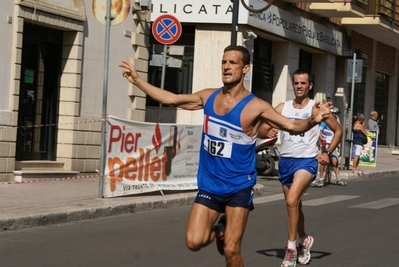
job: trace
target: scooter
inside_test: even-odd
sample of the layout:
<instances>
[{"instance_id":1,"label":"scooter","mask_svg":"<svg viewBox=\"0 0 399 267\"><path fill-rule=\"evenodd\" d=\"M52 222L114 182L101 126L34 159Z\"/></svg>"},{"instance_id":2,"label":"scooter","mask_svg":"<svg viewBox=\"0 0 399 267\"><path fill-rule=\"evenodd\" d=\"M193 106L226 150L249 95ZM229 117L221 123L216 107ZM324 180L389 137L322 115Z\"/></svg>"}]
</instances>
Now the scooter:
<instances>
[{"instance_id":1,"label":"scooter","mask_svg":"<svg viewBox=\"0 0 399 267\"><path fill-rule=\"evenodd\" d=\"M278 138L276 135L275 137L266 139L258 139L256 145L256 162L255 167L258 175L262 175L269 176L274 174L275 168L275 162L280 159L280 154L278 150L274 145L277 142Z\"/></svg>"}]
</instances>

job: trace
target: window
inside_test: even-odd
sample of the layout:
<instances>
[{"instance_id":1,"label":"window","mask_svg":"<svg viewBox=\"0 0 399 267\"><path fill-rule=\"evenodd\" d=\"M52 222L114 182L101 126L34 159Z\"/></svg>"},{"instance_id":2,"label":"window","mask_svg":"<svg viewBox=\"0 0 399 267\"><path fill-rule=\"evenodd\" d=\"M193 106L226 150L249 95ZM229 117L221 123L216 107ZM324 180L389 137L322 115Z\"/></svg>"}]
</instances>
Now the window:
<instances>
[{"instance_id":1,"label":"window","mask_svg":"<svg viewBox=\"0 0 399 267\"><path fill-rule=\"evenodd\" d=\"M272 42L258 37L255 41L255 46L253 60L253 70L252 93L267 102L272 103L273 83L273 65L271 64Z\"/></svg>"},{"instance_id":2,"label":"window","mask_svg":"<svg viewBox=\"0 0 399 267\"><path fill-rule=\"evenodd\" d=\"M380 132L378 136L378 145L386 145L387 122L388 108L389 88L390 76L377 72L376 75L375 96L374 105L374 109L378 112L379 116L379 120Z\"/></svg>"},{"instance_id":3,"label":"window","mask_svg":"<svg viewBox=\"0 0 399 267\"><path fill-rule=\"evenodd\" d=\"M315 78L312 72L312 54L301 49L300 51L299 64L299 68L302 69L308 70L313 76L313 82L315 85ZM313 90L310 90L309 93L309 98L312 100L314 95Z\"/></svg>"},{"instance_id":4,"label":"window","mask_svg":"<svg viewBox=\"0 0 399 267\"><path fill-rule=\"evenodd\" d=\"M355 83L354 93L353 106L354 106L353 111L353 113L354 117L357 113L360 113L365 115L365 118L367 118L367 114L364 114L365 95L366 81L366 68L363 68L362 71L362 78L361 83Z\"/></svg>"}]
</instances>

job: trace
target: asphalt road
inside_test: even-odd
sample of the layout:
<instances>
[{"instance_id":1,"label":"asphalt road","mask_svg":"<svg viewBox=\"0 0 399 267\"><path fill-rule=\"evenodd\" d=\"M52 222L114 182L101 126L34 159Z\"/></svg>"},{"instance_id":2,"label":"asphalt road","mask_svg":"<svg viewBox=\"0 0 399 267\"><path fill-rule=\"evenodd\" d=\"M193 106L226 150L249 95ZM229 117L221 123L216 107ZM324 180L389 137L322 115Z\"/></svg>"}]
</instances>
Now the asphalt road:
<instances>
[{"instance_id":1,"label":"asphalt road","mask_svg":"<svg viewBox=\"0 0 399 267\"><path fill-rule=\"evenodd\" d=\"M170 209L144 212L57 225L0 232L0 265L9 267L36 266L44 267L85 266L95 267L110 266L161 266L165 267L188 266L225 266L224 258L219 255L214 243L198 252L192 252L185 248L184 235L189 206ZM367 266L380 267L397 266L399 262L399 254L395 251L399 237L398 227L399 223L399 177L352 181L345 187L331 185L325 188L310 188L303 201L307 227L307 232L315 237L310 265L315 267ZM251 212L243 242L242 254L246 266L280 266L287 241L286 224L286 211L279 184L275 179L261 178L259 182L268 184L267 191L255 198L255 210Z\"/></svg>"}]
</instances>

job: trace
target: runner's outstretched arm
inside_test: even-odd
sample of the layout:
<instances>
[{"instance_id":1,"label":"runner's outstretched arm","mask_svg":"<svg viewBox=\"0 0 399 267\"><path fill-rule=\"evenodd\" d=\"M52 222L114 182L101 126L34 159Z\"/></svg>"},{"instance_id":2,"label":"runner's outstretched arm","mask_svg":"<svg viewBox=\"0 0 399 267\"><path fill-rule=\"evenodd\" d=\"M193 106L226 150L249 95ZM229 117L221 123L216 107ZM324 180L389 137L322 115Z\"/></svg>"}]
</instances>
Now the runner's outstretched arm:
<instances>
[{"instance_id":1,"label":"runner's outstretched arm","mask_svg":"<svg viewBox=\"0 0 399 267\"><path fill-rule=\"evenodd\" d=\"M122 75L131 83L135 85L154 100L163 104L167 106L183 108L189 110L197 110L203 108L203 95L205 90L212 90L210 89L206 89L193 94L175 94L171 92L152 85L144 80L141 79L133 65L129 62L123 59L120 65L119 63L119 67L123 68Z\"/></svg>"}]
</instances>

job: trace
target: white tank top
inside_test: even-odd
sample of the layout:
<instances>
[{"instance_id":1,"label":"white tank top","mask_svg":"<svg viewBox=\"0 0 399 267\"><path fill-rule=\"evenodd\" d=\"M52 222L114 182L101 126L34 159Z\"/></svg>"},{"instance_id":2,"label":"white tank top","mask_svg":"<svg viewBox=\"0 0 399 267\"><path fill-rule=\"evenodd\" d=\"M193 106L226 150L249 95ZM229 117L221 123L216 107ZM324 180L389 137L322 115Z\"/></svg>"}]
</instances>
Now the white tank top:
<instances>
[{"instance_id":1,"label":"white tank top","mask_svg":"<svg viewBox=\"0 0 399 267\"><path fill-rule=\"evenodd\" d=\"M298 135L292 135L285 131L280 131L281 141L281 151L280 153L282 157L305 158L309 158L316 157L318 153L318 146L317 146L319 135L319 125L317 125L312 128L306 132ZM285 103L282 111L282 115L291 119L296 120L304 119L310 117L312 110L312 108L315 102L314 100L310 100L306 107L299 109L294 108L292 104L294 102L291 100L286 102Z\"/></svg>"}]
</instances>

